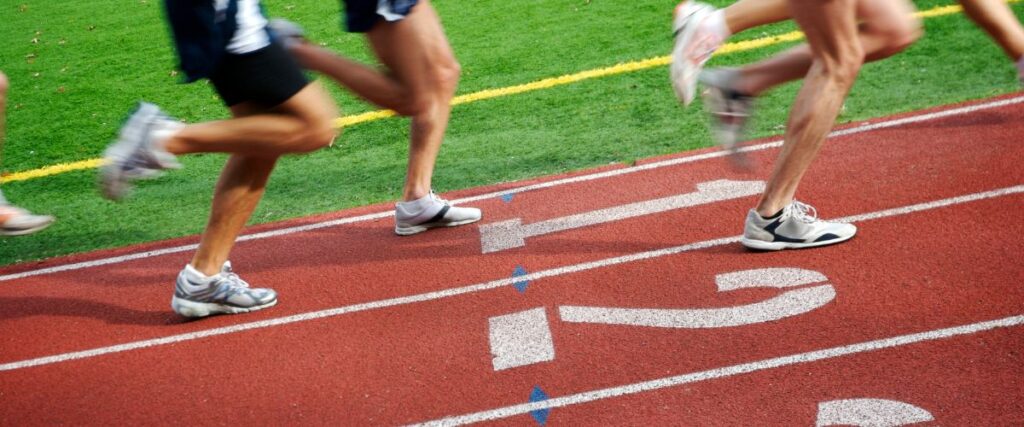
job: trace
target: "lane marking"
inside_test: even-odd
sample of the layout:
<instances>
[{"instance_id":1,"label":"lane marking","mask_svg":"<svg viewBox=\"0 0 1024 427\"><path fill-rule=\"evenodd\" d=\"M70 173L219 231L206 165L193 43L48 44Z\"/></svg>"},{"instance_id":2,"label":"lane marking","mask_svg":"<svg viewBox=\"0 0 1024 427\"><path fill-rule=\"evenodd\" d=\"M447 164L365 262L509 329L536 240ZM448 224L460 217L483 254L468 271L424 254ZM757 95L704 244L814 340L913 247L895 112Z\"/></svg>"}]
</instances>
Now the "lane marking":
<instances>
[{"instance_id":1,"label":"lane marking","mask_svg":"<svg viewBox=\"0 0 1024 427\"><path fill-rule=\"evenodd\" d=\"M765 185L764 181L747 181L717 180L696 184L697 191L663 198L632 203L523 225L520 218L486 224L479 226L482 253L486 254L526 246L525 239L580 228L684 208L757 195L764 191Z\"/></svg>"},{"instance_id":2,"label":"lane marking","mask_svg":"<svg viewBox=\"0 0 1024 427\"><path fill-rule=\"evenodd\" d=\"M104 347L0 364L0 372L69 361L216 336L337 316L351 313L437 300L504 287L525 280L533 281L549 277L553 277L708 248L739 242L740 236L733 236L666 248L543 270L517 277L509 277L472 285L351 305L247 323ZM995 190L965 195L841 218L837 221L864 221L907 214L980 200L1024 193L1024 184Z\"/></svg>"},{"instance_id":3,"label":"lane marking","mask_svg":"<svg viewBox=\"0 0 1024 427\"><path fill-rule=\"evenodd\" d=\"M453 203L469 203L507 195L618 176L727 156L728 152L717 151L659 161L641 165L561 179L459 199L452 200ZM830 138L856 134L959 115L969 114L974 112L1018 104L1024 102L1024 95L1010 98L963 107L954 108L873 123L867 123L852 128L831 132ZM0 275L0 282L9 281L29 277L114 264L156 256L194 250L198 245L192 244L125 255L32 270L19 273ZM373 214L338 219L240 236L238 242L261 239L320 229L358 222L388 218L394 215L392 210ZM769 142L743 147L738 151L749 152L765 150L782 146L782 140Z\"/></svg>"},{"instance_id":4,"label":"lane marking","mask_svg":"<svg viewBox=\"0 0 1024 427\"><path fill-rule=\"evenodd\" d=\"M706 308L631 308L578 306L564 305L557 307L562 322L686 329L735 327L775 321L809 312L822 307L835 299L835 288L827 282L828 278L820 272L799 268L761 268L719 274L714 278L719 292L764 287L783 289L812 284L818 285L787 291L756 303L728 307ZM494 371L555 360L555 352L544 306L531 310L491 317L488 322L491 326L490 343L491 351L495 356ZM497 334L495 324L501 326Z\"/></svg>"},{"instance_id":5,"label":"lane marking","mask_svg":"<svg viewBox=\"0 0 1024 427\"><path fill-rule=\"evenodd\" d=\"M810 312L819 308L834 300L836 296L835 288L829 282L817 286L801 288L787 291L756 303L731 307L674 309L666 308L630 308L577 306L565 305L559 306L560 317L565 322L668 328L725 328L769 322ZM816 271L797 268L762 268L728 273L716 276L719 292L762 287L786 288L828 281L824 275ZM732 280L742 281L733 284Z\"/></svg>"},{"instance_id":6,"label":"lane marking","mask_svg":"<svg viewBox=\"0 0 1024 427\"><path fill-rule=\"evenodd\" d=\"M1000 319L869 341L796 354L662 378L619 386L595 390L554 398L539 402L513 405L474 413L443 418L414 425L433 426L452 426L501 419L534 411L580 404L622 396L630 395L683 385L803 364L918 343L968 335L996 329L1015 327L1024 324L1024 314Z\"/></svg>"},{"instance_id":7,"label":"lane marking","mask_svg":"<svg viewBox=\"0 0 1024 427\"><path fill-rule=\"evenodd\" d=\"M541 307L533 309L489 318L489 340L492 357L492 364L495 371L554 360L555 356L555 350L545 308Z\"/></svg>"},{"instance_id":8,"label":"lane marking","mask_svg":"<svg viewBox=\"0 0 1024 427\"><path fill-rule=\"evenodd\" d=\"M508 87L484 90L454 97L451 105L465 104L493 98L502 97L551 88L597 78L638 71L668 65L671 61L671 56L660 56L642 60L630 61L612 66L575 73ZM53 165L26 171L12 173L0 178L0 184L40 178L74 171L92 169L101 166L103 159L98 158ZM726 43L713 56L722 55L758 49L782 43L797 41L803 39L803 33L799 31L749 40ZM393 110L376 110L338 118L334 122L335 127L342 128L397 116ZM958 5L936 6L926 11L915 12L915 16L925 19L959 13L963 9ZM1022 0L1006 0L1011 4Z\"/></svg>"},{"instance_id":9,"label":"lane marking","mask_svg":"<svg viewBox=\"0 0 1024 427\"><path fill-rule=\"evenodd\" d=\"M837 426L900 426L930 421L934 421L932 414L922 408L904 402L882 399L860 398L829 401L819 403L816 427Z\"/></svg>"}]
</instances>

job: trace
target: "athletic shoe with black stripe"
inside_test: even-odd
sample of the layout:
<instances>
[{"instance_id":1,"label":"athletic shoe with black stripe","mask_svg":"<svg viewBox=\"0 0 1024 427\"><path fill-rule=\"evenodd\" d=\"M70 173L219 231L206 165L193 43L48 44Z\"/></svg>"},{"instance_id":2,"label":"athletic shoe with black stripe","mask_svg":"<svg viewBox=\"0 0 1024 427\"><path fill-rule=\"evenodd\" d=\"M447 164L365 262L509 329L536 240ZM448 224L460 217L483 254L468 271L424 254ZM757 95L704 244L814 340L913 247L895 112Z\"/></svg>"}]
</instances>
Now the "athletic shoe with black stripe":
<instances>
[{"instance_id":1,"label":"athletic shoe with black stripe","mask_svg":"<svg viewBox=\"0 0 1024 427\"><path fill-rule=\"evenodd\" d=\"M482 214L478 208L457 207L439 197L432 190L427 196L413 201L396 203L395 218L396 222L395 233L399 235L410 235L419 233L435 227L452 227L471 223L481 220Z\"/></svg>"},{"instance_id":2,"label":"athletic shoe with black stripe","mask_svg":"<svg viewBox=\"0 0 1024 427\"><path fill-rule=\"evenodd\" d=\"M100 181L102 194L108 199L119 200L125 197L131 189L131 181L159 176L162 170L181 167L174 155L162 149L158 143L158 134L168 135L185 125L164 115L156 105L141 101L130 115L120 130L118 139L106 149L104 156L104 164L100 171Z\"/></svg>"},{"instance_id":3,"label":"athletic shoe with black stripe","mask_svg":"<svg viewBox=\"0 0 1024 427\"><path fill-rule=\"evenodd\" d=\"M277 294L273 289L253 288L232 271L230 260L223 265L221 272L213 276L205 276L188 264L179 274L171 304L174 311L183 317L203 317L215 314L234 314L254 311L273 306L277 303Z\"/></svg>"},{"instance_id":4,"label":"athletic shoe with black stripe","mask_svg":"<svg viewBox=\"0 0 1024 427\"><path fill-rule=\"evenodd\" d=\"M790 205L786 206L778 216L771 218L763 218L753 209L748 213L745 224L744 235L741 239L741 244L749 248L759 250L778 250L816 247L839 243L850 239L856 234L857 230L856 226L851 224L830 222L823 221L818 218L816 210L811 206L794 200Z\"/></svg>"}]
</instances>

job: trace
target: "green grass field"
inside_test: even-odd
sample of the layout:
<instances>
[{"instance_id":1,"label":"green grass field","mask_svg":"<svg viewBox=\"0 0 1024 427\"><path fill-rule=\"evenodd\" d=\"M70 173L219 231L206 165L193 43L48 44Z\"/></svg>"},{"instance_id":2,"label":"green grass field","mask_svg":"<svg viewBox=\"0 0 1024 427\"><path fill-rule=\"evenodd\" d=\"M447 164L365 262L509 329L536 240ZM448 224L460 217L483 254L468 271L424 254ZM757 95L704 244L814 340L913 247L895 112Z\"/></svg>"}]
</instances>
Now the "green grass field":
<instances>
[{"instance_id":1,"label":"green grass field","mask_svg":"<svg viewBox=\"0 0 1024 427\"><path fill-rule=\"evenodd\" d=\"M12 81L2 168L7 173L99 157L136 99L153 101L175 116L192 123L228 116L206 83L181 86L159 0L100 1L0 0L0 67ZM439 192L574 170L709 146L711 142L700 106L684 110L676 103L667 79L667 67L660 67L456 106L433 184ZM558 0L506 2L437 0L436 4L463 70L459 94L508 86L667 54L671 49L670 16L675 0L626 1L598 0ZM10 200L34 211L58 216L58 222L40 234L0 240L0 265L200 233L205 224L213 185L226 157L219 155L199 155L183 158L184 169L140 185L134 197L120 204L99 198L94 169L4 184L3 189ZM843 122L1001 94L1019 90L1013 67L991 41L961 14L925 19L926 35L906 52L865 68L848 101ZM400 196L407 148L407 119L391 118L349 127L335 146L313 154L283 158L251 223L261 223L391 200ZM264 0L270 14L293 19L307 28L310 38L345 55L372 62L361 36L342 32L337 0ZM790 84L762 98L752 136L779 134L797 85ZM712 65L742 64L761 59L793 43L713 58ZM328 83L345 114L376 110ZM792 31L795 27L788 23L741 33L733 41ZM917 1L920 10L945 4L949 1ZM1020 17L1024 6L1017 4L1012 7Z\"/></svg>"}]
</instances>

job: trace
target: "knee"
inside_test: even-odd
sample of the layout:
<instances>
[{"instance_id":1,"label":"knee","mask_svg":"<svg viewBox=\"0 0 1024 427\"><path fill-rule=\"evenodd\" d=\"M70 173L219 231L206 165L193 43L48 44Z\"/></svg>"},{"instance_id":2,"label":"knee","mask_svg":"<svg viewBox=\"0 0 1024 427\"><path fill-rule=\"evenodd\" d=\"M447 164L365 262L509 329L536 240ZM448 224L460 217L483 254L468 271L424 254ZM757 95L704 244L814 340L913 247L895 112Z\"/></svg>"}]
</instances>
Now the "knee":
<instances>
[{"instance_id":1,"label":"knee","mask_svg":"<svg viewBox=\"0 0 1024 427\"><path fill-rule=\"evenodd\" d=\"M404 101L396 111L400 115L412 117L416 116L429 115L443 104L449 104L458 84L461 74L461 66L452 58L436 64L426 71L426 78L424 86L415 90L410 89Z\"/></svg>"},{"instance_id":2,"label":"knee","mask_svg":"<svg viewBox=\"0 0 1024 427\"><path fill-rule=\"evenodd\" d=\"M923 33L922 27L920 19L909 14L908 16L897 24L890 26L887 36L888 42L884 53L886 57L893 55L902 51L919 39Z\"/></svg>"},{"instance_id":3,"label":"knee","mask_svg":"<svg viewBox=\"0 0 1024 427\"><path fill-rule=\"evenodd\" d=\"M837 85L843 87L851 87L853 84L864 62L865 56L863 49L858 45L853 46L845 46L835 53L824 58L822 62L826 76Z\"/></svg>"},{"instance_id":4,"label":"knee","mask_svg":"<svg viewBox=\"0 0 1024 427\"><path fill-rule=\"evenodd\" d=\"M453 57L451 59L438 67L436 75L438 86L444 89L444 91L450 94L454 94L461 76L461 65Z\"/></svg>"},{"instance_id":5,"label":"knee","mask_svg":"<svg viewBox=\"0 0 1024 427\"><path fill-rule=\"evenodd\" d=\"M333 124L333 118L328 118L324 117L305 121L301 130L294 139L294 148L297 153L309 153L330 146L340 133L340 129L336 128Z\"/></svg>"},{"instance_id":6,"label":"knee","mask_svg":"<svg viewBox=\"0 0 1024 427\"><path fill-rule=\"evenodd\" d=\"M904 22L898 33L893 36L894 41L892 46L896 52L902 51L918 40L923 34L923 28L920 18L919 18L910 14Z\"/></svg>"}]
</instances>

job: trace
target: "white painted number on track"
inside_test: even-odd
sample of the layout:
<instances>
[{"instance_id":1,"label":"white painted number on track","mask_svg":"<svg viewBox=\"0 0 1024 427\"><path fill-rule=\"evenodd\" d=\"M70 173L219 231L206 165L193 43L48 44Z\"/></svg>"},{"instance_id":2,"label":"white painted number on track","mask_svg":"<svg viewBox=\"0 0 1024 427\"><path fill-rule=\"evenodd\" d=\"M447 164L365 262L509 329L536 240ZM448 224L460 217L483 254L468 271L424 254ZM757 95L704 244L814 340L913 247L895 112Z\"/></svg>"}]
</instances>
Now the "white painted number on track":
<instances>
[{"instance_id":1,"label":"white painted number on track","mask_svg":"<svg viewBox=\"0 0 1024 427\"><path fill-rule=\"evenodd\" d=\"M819 403L816 426L820 427L841 425L846 426L850 425L862 427L894 427L930 421L934 420L931 413L919 407L898 401L878 399L846 399Z\"/></svg>"},{"instance_id":2,"label":"white painted number on track","mask_svg":"<svg viewBox=\"0 0 1024 427\"><path fill-rule=\"evenodd\" d=\"M832 301L836 295L834 288L820 272L797 268L763 268L720 274L715 277L719 292L760 287L788 288L813 284L817 285L787 291L762 302L734 307L707 309L663 309L560 306L559 311L561 319L567 322L675 328L715 328L741 326L773 321L809 312L821 307ZM490 343L494 369L499 370L554 360L554 349L544 308L537 309L490 318Z\"/></svg>"},{"instance_id":3,"label":"white painted number on track","mask_svg":"<svg viewBox=\"0 0 1024 427\"><path fill-rule=\"evenodd\" d=\"M544 307L490 318L489 322L490 330L490 343L493 356L493 367L495 371L547 361L553 360L555 356L551 333Z\"/></svg>"},{"instance_id":4,"label":"white painted number on track","mask_svg":"<svg viewBox=\"0 0 1024 427\"><path fill-rule=\"evenodd\" d=\"M821 307L834 299L836 294L831 284L825 284L788 291L761 302L735 307L707 309L651 309L562 306L560 312L562 320L568 322L675 328L711 328L741 326L772 321L805 313ZM716 283L720 292L757 287L767 287L784 288L824 282L828 279L819 272L796 268L766 268L716 275Z\"/></svg>"},{"instance_id":5,"label":"white painted number on track","mask_svg":"<svg viewBox=\"0 0 1024 427\"><path fill-rule=\"evenodd\" d=\"M482 253L491 253L525 246L527 238L652 214L759 194L764 191L764 181L743 181L717 180L709 182L697 184L697 191L665 198L634 203L523 225L519 218L479 226Z\"/></svg>"}]
</instances>

